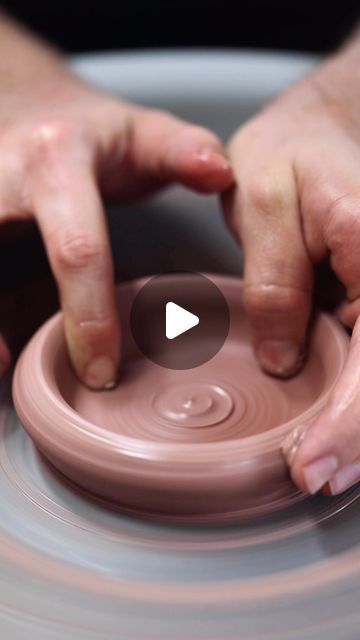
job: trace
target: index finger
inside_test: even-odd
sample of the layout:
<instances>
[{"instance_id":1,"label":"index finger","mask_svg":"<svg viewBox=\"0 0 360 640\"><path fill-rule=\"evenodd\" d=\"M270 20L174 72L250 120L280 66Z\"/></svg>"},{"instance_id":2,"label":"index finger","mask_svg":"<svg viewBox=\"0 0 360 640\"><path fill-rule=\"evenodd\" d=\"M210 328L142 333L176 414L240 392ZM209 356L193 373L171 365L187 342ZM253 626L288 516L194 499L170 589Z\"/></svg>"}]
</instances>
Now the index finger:
<instances>
[{"instance_id":1,"label":"index finger","mask_svg":"<svg viewBox=\"0 0 360 640\"><path fill-rule=\"evenodd\" d=\"M78 376L90 387L96 389L115 387L120 354L120 332L115 300L113 264L105 217L100 196L91 171L84 166L73 165L69 163L54 173L43 171L35 178L33 204L36 218L42 234L51 266L58 285L63 312L65 333L71 361Z\"/></svg>"}]
</instances>

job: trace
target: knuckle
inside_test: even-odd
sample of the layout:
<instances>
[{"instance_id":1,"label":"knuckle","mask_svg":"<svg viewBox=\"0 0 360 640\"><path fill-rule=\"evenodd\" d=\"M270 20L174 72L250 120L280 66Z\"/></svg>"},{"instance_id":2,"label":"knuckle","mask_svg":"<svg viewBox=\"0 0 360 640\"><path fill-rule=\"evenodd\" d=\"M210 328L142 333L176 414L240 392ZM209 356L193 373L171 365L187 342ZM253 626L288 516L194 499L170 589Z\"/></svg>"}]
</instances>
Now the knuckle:
<instances>
[{"instance_id":1,"label":"knuckle","mask_svg":"<svg viewBox=\"0 0 360 640\"><path fill-rule=\"evenodd\" d=\"M353 194L346 194L333 201L329 208L327 223L325 231L328 246L330 250L335 252L341 248L355 237L358 238L360 231L360 200L359 195L356 199Z\"/></svg>"},{"instance_id":2,"label":"knuckle","mask_svg":"<svg viewBox=\"0 0 360 640\"><path fill-rule=\"evenodd\" d=\"M88 159L88 151L93 149L93 142L85 127L83 127L77 123L65 120L48 120L37 124L31 128L29 138L29 149L27 157L27 164L28 168L37 170L40 166L47 174L63 175L66 164L66 160L76 155L76 157L82 161Z\"/></svg>"},{"instance_id":3,"label":"knuckle","mask_svg":"<svg viewBox=\"0 0 360 640\"><path fill-rule=\"evenodd\" d=\"M247 188L248 196L253 206L264 214L269 215L277 213L279 209L283 209L285 198L284 188L278 184L276 180L270 177L264 175L260 177L252 177L249 181Z\"/></svg>"},{"instance_id":4,"label":"knuckle","mask_svg":"<svg viewBox=\"0 0 360 640\"><path fill-rule=\"evenodd\" d=\"M99 345L99 343L102 339L108 340L109 336L113 336L117 329L116 328L114 317L105 312L94 313L93 317L91 317L78 319L78 327L87 343L93 343Z\"/></svg>"},{"instance_id":5,"label":"knuckle","mask_svg":"<svg viewBox=\"0 0 360 640\"><path fill-rule=\"evenodd\" d=\"M60 237L55 239L52 245L52 255L55 265L62 270L75 270L84 268L94 264L99 267L104 264L105 256L105 250L101 243L95 238L88 234L76 234Z\"/></svg>"},{"instance_id":6,"label":"knuckle","mask_svg":"<svg viewBox=\"0 0 360 640\"><path fill-rule=\"evenodd\" d=\"M71 121L59 119L53 120L46 120L39 123L32 127L30 134L31 146L32 154L36 161L51 163L70 148L79 137L81 133L79 126Z\"/></svg>"},{"instance_id":7,"label":"knuckle","mask_svg":"<svg viewBox=\"0 0 360 640\"><path fill-rule=\"evenodd\" d=\"M260 283L251 285L245 286L244 291L244 304L246 309L251 316L264 316L276 313L284 315L291 315L296 314L304 307L304 302L305 292L291 285L271 284L264 284Z\"/></svg>"},{"instance_id":8,"label":"knuckle","mask_svg":"<svg viewBox=\"0 0 360 640\"><path fill-rule=\"evenodd\" d=\"M119 329L120 325L115 309L109 308L107 309L97 309L89 310L86 314L82 313L80 317L75 310L72 310L72 325L73 329L72 333L78 337L78 343L86 347L86 351L90 353L94 352L101 353L112 353L116 358L120 350L120 333Z\"/></svg>"}]
</instances>

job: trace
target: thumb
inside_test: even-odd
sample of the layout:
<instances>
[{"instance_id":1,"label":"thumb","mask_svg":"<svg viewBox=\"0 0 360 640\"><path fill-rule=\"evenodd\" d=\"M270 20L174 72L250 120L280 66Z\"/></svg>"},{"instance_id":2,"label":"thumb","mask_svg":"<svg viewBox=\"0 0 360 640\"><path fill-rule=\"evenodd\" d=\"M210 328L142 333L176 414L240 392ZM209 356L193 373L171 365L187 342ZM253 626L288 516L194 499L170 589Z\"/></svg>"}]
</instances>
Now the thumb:
<instances>
[{"instance_id":1,"label":"thumb","mask_svg":"<svg viewBox=\"0 0 360 640\"><path fill-rule=\"evenodd\" d=\"M331 494L335 495L342 492L360 480L360 319L358 319L355 326L351 341L349 355L343 371L326 405L320 414L308 428L298 429L284 442L283 451L290 467L290 471L293 479L298 486L309 493L314 494L328 484Z\"/></svg>"}]
</instances>

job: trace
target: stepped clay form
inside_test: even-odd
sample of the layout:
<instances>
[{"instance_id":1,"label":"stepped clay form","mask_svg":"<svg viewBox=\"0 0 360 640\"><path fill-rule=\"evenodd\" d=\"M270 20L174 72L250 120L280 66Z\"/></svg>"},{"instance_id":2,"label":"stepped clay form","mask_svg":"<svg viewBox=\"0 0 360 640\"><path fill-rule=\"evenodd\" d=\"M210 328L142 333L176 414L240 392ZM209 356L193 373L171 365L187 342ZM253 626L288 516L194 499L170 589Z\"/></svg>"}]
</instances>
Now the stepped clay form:
<instances>
[{"instance_id":1,"label":"stepped clay form","mask_svg":"<svg viewBox=\"0 0 360 640\"><path fill-rule=\"evenodd\" d=\"M261 373L254 357L249 339L249 329L242 304L242 283L237 278L211 275L211 280L220 288L229 305L231 321L228 337L217 355L202 366L187 370L164 369L141 355L134 343L129 326L131 305L137 293L147 280L141 279L118 287L124 341L122 374L118 387L112 391L94 392L86 389L76 378L69 364L63 333L61 313L50 319L34 336L20 357L14 376L13 397L20 420L38 447L53 465L80 487L128 512L166 520L197 522L211 522L245 518L281 509L305 497L291 482L280 450L283 439L297 425L309 422L321 409L343 366L348 347L348 337L334 319L319 313L312 330L308 359L303 370L291 380L278 380Z\"/></svg>"}]
</instances>

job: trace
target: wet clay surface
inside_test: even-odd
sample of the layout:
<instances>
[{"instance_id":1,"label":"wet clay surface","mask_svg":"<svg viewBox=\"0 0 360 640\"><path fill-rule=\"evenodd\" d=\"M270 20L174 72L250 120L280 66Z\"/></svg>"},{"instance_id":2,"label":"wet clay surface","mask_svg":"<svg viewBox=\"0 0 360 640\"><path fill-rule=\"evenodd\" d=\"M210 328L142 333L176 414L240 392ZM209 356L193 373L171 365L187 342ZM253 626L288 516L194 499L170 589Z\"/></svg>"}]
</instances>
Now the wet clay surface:
<instances>
[{"instance_id":1,"label":"wet clay surface","mask_svg":"<svg viewBox=\"0 0 360 640\"><path fill-rule=\"evenodd\" d=\"M65 347L60 314L51 319L33 338L17 365L14 381L14 400L21 421L42 452L63 473L86 491L110 502L127 512L165 520L202 523L246 518L280 509L305 497L291 483L280 450L282 440L295 426L311 420L321 408L343 365L348 346L347 334L329 316L319 315L313 328L308 360L301 373L287 381L271 378L260 371L251 349L248 326L241 300L242 282L235 277L210 276L224 295L229 306L231 321L228 337L219 352L204 365L185 371L166 369L155 364L140 354L132 338L129 321L132 302L146 279L120 286L118 293L123 327L124 351L122 375L119 386L113 391L92 392L80 384L70 369Z\"/></svg>"}]
</instances>

